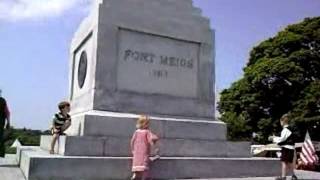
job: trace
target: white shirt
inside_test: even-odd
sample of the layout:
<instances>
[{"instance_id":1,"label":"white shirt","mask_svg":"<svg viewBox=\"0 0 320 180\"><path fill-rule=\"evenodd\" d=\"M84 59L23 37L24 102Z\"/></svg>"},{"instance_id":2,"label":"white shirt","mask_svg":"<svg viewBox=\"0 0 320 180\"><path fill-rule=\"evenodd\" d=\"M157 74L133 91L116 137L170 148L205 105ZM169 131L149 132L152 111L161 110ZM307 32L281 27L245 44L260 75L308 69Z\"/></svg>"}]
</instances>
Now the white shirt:
<instances>
[{"instance_id":1,"label":"white shirt","mask_svg":"<svg viewBox=\"0 0 320 180\"><path fill-rule=\"evenodd\" d=\"M281 136L279 137L275 137L273 138L273 142L278 144L279 143L285 141L292 133L288 128L287 129L288 125L285 125L283 128L283 130L281 132ZM284 145L280 146L288 149L294 149L294 146L290 145Z\"/></svg>"}]
</instances>

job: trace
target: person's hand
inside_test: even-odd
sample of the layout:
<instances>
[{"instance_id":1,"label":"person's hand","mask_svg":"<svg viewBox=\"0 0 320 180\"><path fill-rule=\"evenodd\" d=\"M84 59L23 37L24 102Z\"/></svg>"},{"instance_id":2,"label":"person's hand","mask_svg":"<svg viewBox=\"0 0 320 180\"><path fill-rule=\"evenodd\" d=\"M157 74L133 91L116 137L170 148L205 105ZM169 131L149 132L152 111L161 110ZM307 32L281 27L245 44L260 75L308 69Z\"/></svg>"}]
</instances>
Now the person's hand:
<instances>
[{"instance_id":1,"label":"person's hand","mask_svg":"<svg viewBox=\"0 0 320 180\"><path fill-rule=\"evenodd\" d=\"M53 134L60 133L60 130L55 128L53 128Z\"/></svg>"},{"instance_id":2,"label":"person's hand","mask_svg":"<svg viewBox=\"0 0 320 180\"><path fill-rule=\"evenodd\" d=\"M156 143L159 139L160 138L156 135L152 133L151 140L154 142L152 143Z\"/></svg>"},{"instance_id":3,"label":"person's hand","mask_svg":"<svg viewBox=\"0 0 320 180\"><path fill-rule=\"evenodd\" d=\"M274 137L275 136L269 136L268 139L269 141L273 141Z\"/></svg>"},{"instance_id":4,"label":"person's hand","mask_svg":"<svg viewBox=\"0 0 320 180\"><path fill-rule=\"evenodd\" d=\"M160 149L159 148L155 148L154 153L158 155L159 155Z\"/></svg>"},{"instance_id":5,"label":"person's hand","mask_svg":"<svg viewBox=\"0 0 320 180\"><path fill-rule=\"evenodd\" d=\"M10 129L10 125L9 121L6 125L6 129L9 130Z\"/></svg>"}]
</instances>

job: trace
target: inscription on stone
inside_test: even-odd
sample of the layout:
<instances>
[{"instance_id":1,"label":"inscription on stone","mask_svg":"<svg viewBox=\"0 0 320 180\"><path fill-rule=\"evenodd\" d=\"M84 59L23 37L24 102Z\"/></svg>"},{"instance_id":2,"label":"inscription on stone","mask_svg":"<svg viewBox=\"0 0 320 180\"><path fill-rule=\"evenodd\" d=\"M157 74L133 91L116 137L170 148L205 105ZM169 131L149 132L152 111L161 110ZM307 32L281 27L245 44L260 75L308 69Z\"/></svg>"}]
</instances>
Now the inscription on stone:
<instances>
[{"instance_id":1,"label":"inscription on stone","mask_svg":"<svg viewBox=\"0 0 320 180\"><path fill-rule=\"evenodd\" d=\"M197 96L198 59L199 44L165 37L121 29L119 33L119 49L117 75L117 86L119 90L131 91L141 93L161 94L192 98Z\"/></svg>"}]
</instances>

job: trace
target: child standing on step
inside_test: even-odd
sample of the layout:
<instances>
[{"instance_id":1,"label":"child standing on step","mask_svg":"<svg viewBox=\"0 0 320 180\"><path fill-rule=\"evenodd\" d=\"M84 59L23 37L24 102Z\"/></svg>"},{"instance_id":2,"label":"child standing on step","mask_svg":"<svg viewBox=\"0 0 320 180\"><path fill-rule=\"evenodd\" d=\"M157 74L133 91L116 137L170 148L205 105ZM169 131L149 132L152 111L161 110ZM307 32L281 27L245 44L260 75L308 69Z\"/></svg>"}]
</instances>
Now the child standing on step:
<instances>
[{"instance_id":1,"label":"child standing on step","mask_svg":"<svg viewBox=\"0 0 320 180\"><path fill-rule=\"evenodd\" d=\"M272 136L269 137L269 140L272 141L280 146L281 146L281 156L282 170L281 177L277 177L276 180L286 180L286 176L288 171L292 171L292 180L297 180L297 178L294 173L294 163L293 163L295 151L295 139L293 131L293 128L289 126L289 119L288 114L286 114L281 117L280 122L280 123L283 128L281 132L281 136L280 137Z\"/></svg>"},{"instance_id":2,"label":"child standing on step","mask_svg":"<svg viewBox=\"0 0 320 180\"><path fill-rule=\"evenodd\" d=\"M59 108L59 112L54 115L52 125L52 133L53 135L50 150L50 154L54 154L54 149L56 141L59 139L60 135L65 135L64 132L64 131L68 129L71 124L71 118L69 114L68 114L70 111L70 103L68 102L62 101L64 102L59 103L58 108Z\"/></svg>"},{"instance_id":3,"label":"child standing on step","mask_svg":"<svg viewBox=\"0 0 320 180\"><path fill-rule=\"evenodd\" d=\"M137 178L144 180L148 179L148 173L150 161L150 155L152 147L153 147L158 140L159 138L149 130L150 120L148 116L143 115L138 118L136 126L137 128L132 137L130 147L131 145L131 149L133 156L132 169L133 175L131 179L133 180Z\"/></svg>"}]
</instances>

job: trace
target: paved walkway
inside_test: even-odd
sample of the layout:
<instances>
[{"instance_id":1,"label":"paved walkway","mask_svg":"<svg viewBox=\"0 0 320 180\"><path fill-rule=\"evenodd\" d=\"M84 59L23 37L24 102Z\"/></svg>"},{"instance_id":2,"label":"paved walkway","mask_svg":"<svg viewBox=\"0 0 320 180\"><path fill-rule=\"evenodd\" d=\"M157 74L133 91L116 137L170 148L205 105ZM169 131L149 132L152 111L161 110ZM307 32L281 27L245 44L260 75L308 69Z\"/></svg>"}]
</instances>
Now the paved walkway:
<instances>
[{"instance_id":1,"label":"paved walkway","mask_svg":"<svg viewBox=\"0 0 320 180\"><path fill-rule=\"evenodd\" d=\"M299 171L301 170L297 171L296 170L296 174L299 180L320 180L320 172L301 171ZM203 180L273 180L276 178L274 177L252 177L248 178L224 178L206 179L200 179ZM289 177L288 180L291 180L291 177Z\"/></svg>"},{"instance_id":2,"label":"paved walkway","mask_svg":"<svg viewBox=\"0 0 320 180\"><path fill-rule=\"evenodd\" d=\"M299 180L320 180L320 172L302 171L299 170L295 172ZM276 178L274 177L252 177L248 178L222 178L204 179L197 179L200 180L273 180ZM291 177L289 177L288 180L291 180Z\"/></svg>"},{"instance_id":3,"label":"paved walkway","mask_svg":"<svg viewBox=\"0 0 320 180\"><path fill-rule=\"evenodd\" d=\"M15 160L15 156L13 155L7 155L6 158L0 158L0 180L25 180L25 179L22 173ZM320 180L320 172L301 171L297 171L296 173L299 179L302 180ZM250 178L225 178L205 179L197 179L200 180L274 180L274 177L252 177Z\"/></svg>"},{"instance_id":4,"label":"paved walkway","mask_svg":"<svg viewBox=\"0 0 320 180\"><path fill-rule=\"evenodd\" d=\"M18 166L14 155L6 155L6 158L0 158L0 179L3 180L25 180L24 176L23 176L22 172Z\"/></svg>"}]
</instances>

